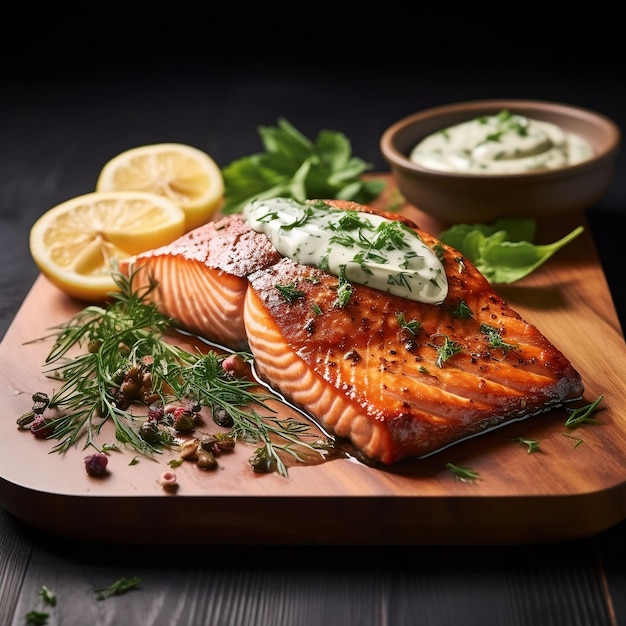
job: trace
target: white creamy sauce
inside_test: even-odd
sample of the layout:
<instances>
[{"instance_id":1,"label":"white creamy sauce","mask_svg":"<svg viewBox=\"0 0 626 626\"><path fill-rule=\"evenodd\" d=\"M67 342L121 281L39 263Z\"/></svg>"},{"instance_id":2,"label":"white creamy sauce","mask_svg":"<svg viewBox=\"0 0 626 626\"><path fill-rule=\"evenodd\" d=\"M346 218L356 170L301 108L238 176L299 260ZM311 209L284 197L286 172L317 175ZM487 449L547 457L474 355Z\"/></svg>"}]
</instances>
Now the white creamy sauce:
<instances>
[{"instance_id":1,"label":"white creamy sauce","mask_svg":"<svg viewBox=\"0 0 626 626\"><path fill-rule=\"evenodd\" d=\"M454 172L484 174L507 174L550 169L557 169L585 161L593 155L589 144L579 136L564 132L558 125L533 119L504 110L496 115L484 116L446 128L427 137L416 145L410 155L410 161L434 170Z\"/></svg>"},{"instance_id":2,"label":"white creamy sauce","mask_svg":"<svg viewBox=\"0 0 626 626\"><path fill-rule=\"evenodd\" d=\"M320 268L336 276L408 299L433 304L442 304L448 292L448 283L442 263L433 251L424 243L416 232L399 222L369 213L336 209L321 202L302 204L286 198L252 200L243 208L243 214L252 229L266 234L276 249L283 255L299 263Z\"/></svg>"}]
</instances>

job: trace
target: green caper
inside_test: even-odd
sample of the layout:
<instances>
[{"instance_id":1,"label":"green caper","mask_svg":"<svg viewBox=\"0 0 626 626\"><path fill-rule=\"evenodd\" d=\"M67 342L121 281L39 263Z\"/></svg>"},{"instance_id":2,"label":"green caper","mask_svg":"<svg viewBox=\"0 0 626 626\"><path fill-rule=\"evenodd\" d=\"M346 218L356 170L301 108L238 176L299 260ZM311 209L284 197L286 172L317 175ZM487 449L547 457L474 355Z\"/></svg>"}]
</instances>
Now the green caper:
<instances>
[{"instance_id":1,"label":"green caper","mask_svg":"<svg viewBox=\"0 0 626 626\"><path fill-rule=\"evenodd\" d=\"M216 469L218 464L217 461L212 453L205 450L201 450L198 454L197 460L197 464L200 469L207 470L212 470Z\"/></svg>"}]
</instances>

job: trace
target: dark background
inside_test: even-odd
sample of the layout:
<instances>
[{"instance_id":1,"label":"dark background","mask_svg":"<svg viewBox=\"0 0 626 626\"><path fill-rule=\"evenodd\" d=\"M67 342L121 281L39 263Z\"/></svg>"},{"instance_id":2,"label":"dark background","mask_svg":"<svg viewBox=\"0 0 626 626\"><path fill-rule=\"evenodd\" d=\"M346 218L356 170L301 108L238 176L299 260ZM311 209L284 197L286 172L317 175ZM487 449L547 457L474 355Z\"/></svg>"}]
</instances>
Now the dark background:
<instances>
[{"instance_id":1,"label":"dark background","mask_svg":"<svg viewBox=\"0 0 626 626\"><path fill-rule=\"evenodd\" d=\"M351 140L354 154L372 164L375 170L388 171L378 145L381 133L393 122L420 109L456 101L487 98L524 98L560 101L597 110L626 128L626 95L621 18L604 2L556 8L531 4L388 4L374 8L317 3L285 6L154 6L131 10L132 5L83 6L74 9L15 7L13 19L6 21L0 43L2 94L0 101L0 226L19 226L22 239L16 242L16 232L0 227L0 261L12 267L9 282L2 285L0 332L4 332L36 275L26 244L27 230L38 215L65 199L93 190L100 168L114 155L132 146L170 141L188 143L207 151L221 167L262 147L256 129L284 117L312 140L321 129L341 130ZM622 149L617 162L615 180L606 198L590 211L590 224L599 235L600 253L613 286L621 281L619 251L626 200L625 157ZM625 308L621 290L612 289L620 310Z\"/></svg>"},{"instance_id":2,"label":"dark background","mask_svg":"<svg viewBox=\"0 0 626 626\"><path fill-rule=\"evenodd\" d=\"M321 129L341 130L351 141L354 153L381 171L389 171L377 144L384 130L397 119L432 106L471 99L516 98L560 101L597 110L626 128L626 102L623 21L615 4L591 2L556 6L524 4L395 3L374 6L306 3L285 5L147 4L143 6L85 3L74 7L14 5L4 13L0 38L0 338L4 335L38 273L28 250L28 231L38 216L62 201L93 190L102 165L121 151L139 145L172 141L192 144L208 152L222 168L237 158L261 150L258 125L273 125L283 116L312 140ZM224 545L209 550L117 549L56 539L32 531L0 509L0 617L21 624L41 583L54 582L67 600L60 606L82 626L83 586L141 572L146 582L142 592L101 607L103 612L144 616L138 623L176 623L158 615L155 606L170 615L180 606L189 614L207 607L230 617L213 623L233 623L256 607L288 623L290 609L301 624L328 623L456 625L530 624L615 626L626 614L625 523L589 541L530 547L335 548L234 550ZM621 149L610 190L587 214L623 326L626 314L622 253L626 221L626 154Z\"/></svg>"}]
</instances>

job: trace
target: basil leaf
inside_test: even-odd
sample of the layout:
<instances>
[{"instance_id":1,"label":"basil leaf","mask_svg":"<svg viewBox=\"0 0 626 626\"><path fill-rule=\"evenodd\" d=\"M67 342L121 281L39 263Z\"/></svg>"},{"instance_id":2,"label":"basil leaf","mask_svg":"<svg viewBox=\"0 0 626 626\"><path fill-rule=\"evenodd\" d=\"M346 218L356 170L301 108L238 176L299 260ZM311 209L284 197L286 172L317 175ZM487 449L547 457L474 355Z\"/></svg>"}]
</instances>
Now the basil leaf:
<instances>
[{"instance_id":1,"label":"basil leaf","mask_svg":"<svg viewBox=\"0 0 626 626\"><path fill-rule=\"evenodd\" d=\"M537 245L532 242L536 232L536 220L525 218L503 218L490 225L480 224L471 225L465 224L455 225L439 234L440 240L456 249L475 265L490 283L510 284L523 278L537 269L559 250L584 231L581 225L561 239L551 244Z\"/></svg>"},{"instance_id":2,"label":"basil leaf","mask_svg":"<svg viewBox=\"0 0 626 626\"><path fill-rule=\"evenodd\" d=\"M350 200L366 204L378 197L386 186L386 182L382 180L361 180L362 175L372 169L372 165L352 155L352 146L347 137L338 131L321 130L313 143L283 118L279 118L276 127L259 126L258 131L265 151L237 159L222 169L225 188L225 201L221 211L224 215L240 212L247 203L255 198L290 197L300 202L310 199L339 199Z\"/></svg>"}]
</instances>

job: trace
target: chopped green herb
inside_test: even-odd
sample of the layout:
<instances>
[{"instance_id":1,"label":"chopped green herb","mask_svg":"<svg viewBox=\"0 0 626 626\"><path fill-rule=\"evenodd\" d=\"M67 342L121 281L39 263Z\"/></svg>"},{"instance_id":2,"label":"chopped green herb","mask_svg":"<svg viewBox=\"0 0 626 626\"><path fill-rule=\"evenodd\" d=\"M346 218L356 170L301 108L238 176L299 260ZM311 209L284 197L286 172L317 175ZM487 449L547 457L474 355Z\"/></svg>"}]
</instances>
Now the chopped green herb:
<instances>
[{"instance_id":1,"label":"chopped green herb","mask_svg":"<svg viewBox=\"0 0 626 626\"><path fill-rule=\"evenodd\" d=\"M287 302L292 303L299 299L304 298L305 292L301 290L297 289L296 283L294 282L286 285L276 284L275 287L287 301Z\"/></svg>"},{"instance_id":2,"label":"chopped green herb","mask_svg":"<svg viewBox=\"0 0 626 626\"><path fill-rule=\"evenodd\" d=\"M465 301L461 300L458 305L453 311L453 315L462 319L466 319L473 318L473 314L471 310Z\"/></svg>"},{"instance_id":3,"label":"chopped green herb","mask_svg":"<svg viewBox=\"0 0 626 626\"><path fill-rule=\"evenodd\" d=\"M506 353L510 350L515 350L518 345L507 343L503 340L499 331L493 327L483 323L480 327L481 333L485 334L491 347L501 349Z\"/></svg>"},{"instance_id":4,"label":"chopped green herb","mask_svg":"<svg viewBox=\"0 0 626 626\"><path fill-rule=\"evenodd\" d=\"M414 335L418 334L421 330L422 326L421 322L413 318L411 321L406 321L403 311L396 314L396 318L400 327Z\"/></svg>"},{"instance_id":5,"label":"chopped green herb","mask_svg":"<svg viewBox=\"0 0 626 626\"><path fill-rule=\"evenodd\" d=\"M468 468L464 468L456 465L452 463L447 463L446 466L449 470L451 470L455 477L463 482L472 482L480 479L479 473L475 471Z\"/></svg>"},{"instance_id":6,"label":"chopped green herb","mask_svg":"<svg viewBox=\"0 0 626 626\"><path fill-rule=\"evenodd\" d=\"M574 440L574 448L580 447L579 446L583 443L584 443L583 439L573 436L567 433L563 433L563 437L564 436L570 439Z\"/></svg>"},{"instance_id":7,"label":"chopped green herb","mask_svg":"<svg viewBox=\"0 0 626 626\"><path fill-rule=\"evenodd\" d=\"M605 396L602 393L593 403L574 409L566 409L570 414L565 422L565 426L569 428L574 429L585 424L597 424L600 422L590 416L597 410L599 405Z\"/></svg>"},{"instance_id":8,"label":"chopped green herb","mask_svg":"<svg viewBox=\"0 0 626 626\"><path fill-rule=\"evenodd\" d=\"M36 611L32 610L26 614L26 623L29 625L39 626L43 626L48 623L49 613L46 612Z\"/></svg>"},{"instance_id":9,"label":"chopped green herb","mask_svg":"<svg viewBox=\"0 0 626 626\"><path fill-rule=\"evenodd\" d=\"M347 305L352 294L353 288L351 284L345 277L345 267L344 270L339 277L339 281L337 289L337 297L335 303L340 309Z\"/></svg>"},{"instance_id":10,"label":"chopped green herb","mask_svg":"<svg viewBox=\"0 0 626 626\"><path fill-rule=\"evenodd\" d=\"M436 364L439 368L443 367L443 364L450 358L461 351L462 347L456 342L452 340L447 336L443 335L437 335L437 336L443 337L443 344L436 346L437 354Z\"/></svg>"},{"instance_id":11,"label":"chopped green herb","mask_svg":"<svg viewBox=\"0 0 626 626\"><path fill-rule=\"evenodd\" d=\"M96 589L95 590L98 600L104 600L110 597L121 595L138 588L142 580L136 576L131 578L126 578L122 577L107 587Z\"/></svg>"},{"instance_id":12,"label":"chopped green herb","mask_svg":"<svg viewBox=\"0 0 626 626\"><path fill-rule=\"evenodd\" d=\"M518 437L511 440L513 441L527 446L527 451L529 454L538 451L540 448L540 442L538 441L522 437Z\"/></svg>"},{"instance_id":13,"label":"chopped green herb","mask_svg":"<svg viewBox=\"0 0 626 626\"><path fill-rule=\"evenodd\" d=\"M56 594L52 591L45 585L42 585L40 589L39 594L42 598L45 603L50 606L56 606L57 602Z\"/></svg>"},{"instance_id":14,"label":"chopped green herb","mask_svg":"<svg viewBox=\"0 0 626 626\"><path fill-rule=\"evenodd\" d=\"M444 261L445 255L445 250L443 246L440 242L438 242L433 246L433 250L438 259L442 262Z\"/></svg>"}]
</instances>

